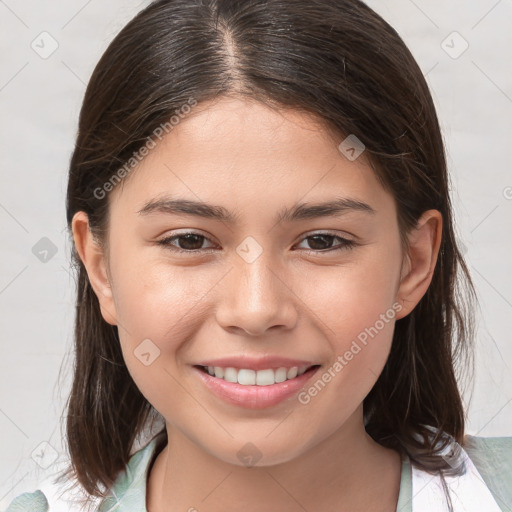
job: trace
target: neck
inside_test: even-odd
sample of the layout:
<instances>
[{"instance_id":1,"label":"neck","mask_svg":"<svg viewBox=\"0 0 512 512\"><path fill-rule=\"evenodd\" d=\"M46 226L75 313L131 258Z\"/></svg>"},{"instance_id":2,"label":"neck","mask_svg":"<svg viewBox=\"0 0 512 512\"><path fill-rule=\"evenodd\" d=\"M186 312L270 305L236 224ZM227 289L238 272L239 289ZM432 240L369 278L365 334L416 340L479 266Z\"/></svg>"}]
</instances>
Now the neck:
<instances>
[{"instance_id":1,"label":"neck","mask_svg":"<svg viewBox=\"0 0 512 512\"><path fill-rule=\"evenodd\" d=\"M400 485L401 463L399 454L374 442L364 429L361 410L357 412L340 429L294 459L277 465L248 467L235 465L222 461L206 452L171 425L167 425L168 443L156 459L148 479L147 496L147 512L169 512L188 510L219 512L233 509L234 505L243 507L246 512L266 510L294 511L305 510L335 510L339 511L368 510L387 512L395 512Z\"/></svg>"}]
</instances>

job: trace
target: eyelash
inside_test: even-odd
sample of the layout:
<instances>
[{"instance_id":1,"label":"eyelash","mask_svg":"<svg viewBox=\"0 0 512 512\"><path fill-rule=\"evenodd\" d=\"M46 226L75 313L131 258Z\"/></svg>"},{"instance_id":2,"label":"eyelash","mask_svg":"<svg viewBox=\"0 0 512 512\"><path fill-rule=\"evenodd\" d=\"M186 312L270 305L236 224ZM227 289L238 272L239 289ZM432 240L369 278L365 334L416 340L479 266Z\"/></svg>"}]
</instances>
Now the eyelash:
<instances>
[{"instance_id":1,"label":"eyelash","mask_svg":"<svg viewBox=\"0 0 512 512\"><path fill-rule=\"evenodd\" d=\"M319 235L328 236L332 237L341 241L341 242L337 247L320 250L309 249L305 251L308 253L320 254L324 253L335 252L346 250L350 250L358 244L352 240L350 240L328 232L320 232L318 233L314 233L302 238L300 242ZM171 244L172 241L188 235L196 235L207 240L209 239L205 236L198 232L191 231L173 235L157 241L157 244L164 246L173 252L180 253L194 254L200 252L206 252L202 249L194 250L190 250L182 249ZM211 253L212 251L207 250L206 253Z\"/></svg>"}]
</instances>

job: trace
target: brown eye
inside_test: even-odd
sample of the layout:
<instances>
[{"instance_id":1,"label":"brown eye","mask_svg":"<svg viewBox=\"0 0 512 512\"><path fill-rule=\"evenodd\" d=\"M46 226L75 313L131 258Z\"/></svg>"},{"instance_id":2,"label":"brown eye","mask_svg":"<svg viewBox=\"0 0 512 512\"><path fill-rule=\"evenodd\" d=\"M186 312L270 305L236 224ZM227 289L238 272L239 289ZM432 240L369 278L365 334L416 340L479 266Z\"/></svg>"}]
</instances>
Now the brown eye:
<instances>
[{"instance_id":1,"label":"brown eye","mask_svg":"<svg viewBox=\"0 0 512 512\"><path fill-rule=\"evenodd\" d=\"M201 248L203 244L205 237L201 235L193 234L186 234L175 237L176 241L178 241L179 248L187 250L196 250Z\"/></svg>"},{"instance_id":2,"label":"brown eye","mask_svg":"<svg viewBox=\"0 0 512 512\"><path fill-rule=\"evenodd\" d=\"M186 233L183 233L171 236L158 241L158 244L168 247L171 250L179 252L197 252L203 250L204 241L208 240L205 236L194 232L190 232Z\"/></svg>"},{"instance_id":3,"label":"brown eye","mask_svg":"<svg viewBox=\"0 0 512 512\"><path fill-rule=\"evenodd\" d=\"M206 236L195 232L188 232L170 236L156 242L175 252L182 253L187 253L210 252L211 247L203 248L204 241L210 241ZM303 238L302 243L306 240L310 248L303 248L308 252L318 253L327 252L331 252L343 250L347 250L357 245L354 241L335 235L328 233L316 233ZM335 240L340 242L333 246Z\"/></svg>"},{"instance_id":4,"label":"brown eye","mask_svg":"<svg viewBox=\"0 0 512 512\"><path fill-rule=\"evenodd\" d=\"M354 241L335 235L327 233L317 233L303 238L303 242L308 240L308 244L312 252L328 252L340 250L349 249L356 245ZM341 242L333 247L333 243L335 239L339 240Z\"/></svg>"},{"instance_id":5,"label":"brown eye","mask_svg":"<svg viewBox=\"0 0 512 512\"><path fill-rule=\"evenodd\" d=\"M314 235L307 238L310 248L317 250L321 250L331 248L335 237L331 235L323 235Z\"/></svg>"}]
</instances>

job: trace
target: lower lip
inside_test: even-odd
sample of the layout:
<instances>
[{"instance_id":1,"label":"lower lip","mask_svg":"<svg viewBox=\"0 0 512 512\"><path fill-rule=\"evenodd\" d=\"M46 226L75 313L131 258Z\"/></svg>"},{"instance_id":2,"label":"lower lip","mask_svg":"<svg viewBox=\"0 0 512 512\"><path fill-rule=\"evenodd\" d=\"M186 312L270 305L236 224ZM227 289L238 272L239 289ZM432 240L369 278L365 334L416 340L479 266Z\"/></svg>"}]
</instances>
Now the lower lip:
<instances>
[{"instance_id":1,"label":"lower lip","mask_svg":"<svg viewBox=\"0 0 512 512\"><path fill-rule=\"evenodd\" d=\"M198 374L201 379L212 392L229 403L242 407L252 409L261 409L273 406L298 393L310 378L316 373L320 366L317 366L297 377L283 382L265 386L249 385L244 385L228 382L223 379L212 376L197 367L193 368Z\"/></svg>"}]
</instances>

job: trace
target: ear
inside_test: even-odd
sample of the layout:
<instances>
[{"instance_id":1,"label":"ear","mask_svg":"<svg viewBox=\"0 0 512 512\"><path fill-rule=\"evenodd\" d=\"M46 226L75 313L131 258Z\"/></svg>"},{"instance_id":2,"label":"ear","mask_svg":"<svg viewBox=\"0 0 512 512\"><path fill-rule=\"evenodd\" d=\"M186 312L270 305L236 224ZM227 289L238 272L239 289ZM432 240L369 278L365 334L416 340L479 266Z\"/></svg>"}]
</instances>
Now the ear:
<instances>
[{"instance_id":1,"label":"ear","mask_svg":"<svg viewBox=\"0 0 512 512\"><path fill-rule=\"evenodd\" d=\"M117 325L117 315L111 287L107 271L107 265L105 255L103 250L95 240L90 230L87 213L80 211L74 215L72 222L72 229L75 246L80 258L86 269L90 283L99 301L102 316L106 322L112 325Z\"/></svg>"},{"instance_id":2,"label":"ear","mask_svg":"<svg viewBox=\"0 0 512 512\"><path fill-rule=\"evenodd\" d=\"M404 318L414 309L427 290L431 282L436 264L442 237L442 214L436 210L428 210L422 214L415 228L408 234L409 248L402 265L400 283L397 292L397 300L402 306L401 311L397 312L396 319Z\"/></svg>"}]
</instances>

